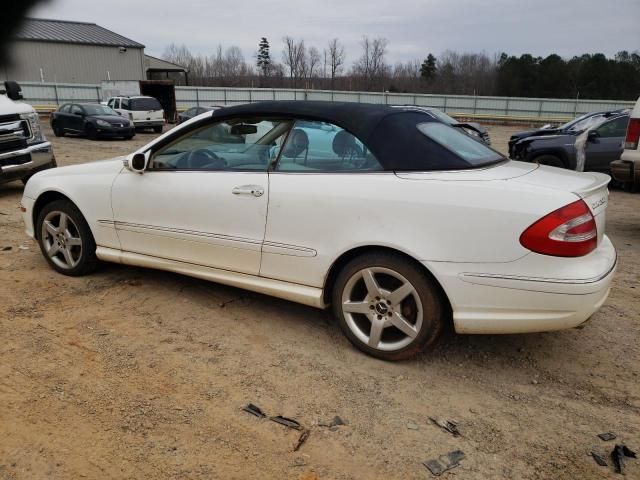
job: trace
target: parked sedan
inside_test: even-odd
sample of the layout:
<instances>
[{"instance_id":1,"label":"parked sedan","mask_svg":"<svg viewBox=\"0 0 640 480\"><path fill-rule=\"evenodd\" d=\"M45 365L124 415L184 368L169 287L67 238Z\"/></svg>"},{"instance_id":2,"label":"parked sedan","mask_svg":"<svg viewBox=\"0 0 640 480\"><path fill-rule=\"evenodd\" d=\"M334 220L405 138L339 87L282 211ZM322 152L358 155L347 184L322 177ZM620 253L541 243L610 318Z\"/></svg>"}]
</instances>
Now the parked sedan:
<instances>
[{"instance_id":1,"label":"parked sedan","mask_svg":"<svg viewBox=\"0 0 640 480\"><path fill-rule=\"evenodd\" d=\"M109 107L101 104L78 104L68 103L62 105L59 109L51 114L50 123L54 134L59 137L67 133L80 134L92 139L100 137L121 137L130 140L135 134L134 124L128 119L121 116L115 111Z\"/></svg>"},{"instance_id":2,"label":"parked sedan","mask_svg":"<svg viewBox=\"0 0 640 480\"><path fill-rule=\"evenodd\" d=\"M463 133L436 120L424 112L364 104L299 101L255 103L216 110L167 132L123 159L63 167L36 174L25 186L22 207L27 234L37 240L45 259L53 269L68 276L92 273L100 260L172 271L242 288L320 308L331 307L346 337L363 352L387 360L406 358L430 346L450 322L458 333L522 333L572 328L584 322L605 302L616 264L616 251L604 233L608 176L597 173L579 173L510 160Z\"/></svg>"},{"instance_id":3,"label":"parked sedan","mask_svg":"<svg viewBox=\"0 0 640 480\"><path fill-rule=\"evenodd\" d=\"M577 162L577 151L576 142L580 134L587 128L588 124L582 123L575 128L552 135L525 138L514 143L512 147L512 158L547 165L575 170ZM624 113L601 118L607 118L600 125L589 130L587 141L584 148L585 158L584 170L610 173L610 163L620 158L623 148L623 144L629 119L629 113ZM590 122L598 120L591 117Z\"/></svg>"},{"instance_id":4,"label":"parked sedan","mask_svg":"<svg viewBox=\"0 0 640 480\"><path fill-rule=\"evenodd\" d=\"M198 115L208 111L212 111L223 107L219 106L196 106L198 107L193 107L186 110L178 114L178 124L182 123Z\"/></svg>"},{"instance_id":5,"label":"parked sedan","mask_svg":"<svg viewBox=\"0 0 640 480\"><path fill-rule=\"evenodd\" d=\"M510 158L514 158L514 153L513 149L515 144L521 140L532 137L559 135L572 135L582 131L588 123L598 118L606 119L617 116L626 112L625 108L624 109L612 110L586 113L562 125L555 127L549 124L537 129L518 132L512 135L508 143L509 154Z\"/></svg>"}]
</instances>

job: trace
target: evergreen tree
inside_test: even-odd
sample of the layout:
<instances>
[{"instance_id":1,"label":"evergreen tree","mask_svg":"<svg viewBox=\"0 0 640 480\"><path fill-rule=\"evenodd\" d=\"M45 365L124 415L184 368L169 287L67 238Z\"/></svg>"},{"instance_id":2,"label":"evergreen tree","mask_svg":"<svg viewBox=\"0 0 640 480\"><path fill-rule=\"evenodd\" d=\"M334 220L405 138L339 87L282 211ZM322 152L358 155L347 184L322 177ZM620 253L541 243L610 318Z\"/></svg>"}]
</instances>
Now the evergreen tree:
<instances>
[{"instance_id":1,"label":"evergreen tree","mask_svg":"<svg viewBox=\"0 0 640 480\"><path fill-rule=\"evenodd\" d=\"M429 53L427 58L423 62L420 69L420 73L421 77L425 80L431 80L435 77L437 68L436 65L436 60L435 56Z\"/></svg>"},{"instance_id":2,"label":"evergreen tree","mask_svg":"<svg viewBox=\"0 0 640 480\"><path fill-rule=\"evenodd\" d=\"M259 43L258 47L257 62L257 66L263 77L269 76L271 68L270 46L268 41L266 37L262 37Z\"/></svg>"}]
</instances>

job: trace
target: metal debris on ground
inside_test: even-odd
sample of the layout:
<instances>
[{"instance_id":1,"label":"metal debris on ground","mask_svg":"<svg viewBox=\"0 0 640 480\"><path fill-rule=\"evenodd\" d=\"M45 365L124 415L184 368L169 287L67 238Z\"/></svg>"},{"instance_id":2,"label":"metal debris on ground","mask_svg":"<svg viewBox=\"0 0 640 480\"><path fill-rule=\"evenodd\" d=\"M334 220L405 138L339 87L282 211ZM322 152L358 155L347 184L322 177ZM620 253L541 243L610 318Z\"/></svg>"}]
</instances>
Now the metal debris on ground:
<instances>
[{"instance_id":1,"label":"metal debris on ground","mask_svg":"<svg viewBox=\"0 0 640 480\"><path fill-rule=\"evenodd\" d=\"M435 476L439 476L443 473L455 467L459 466L459 462L465 458L464 452L460 450L456 450L441 456L436 459L428 460L423 463L428 470Z\"/></svg>"},{"instance_id":2,"label":"metal debris on ground","mask_svg":"<svg viewBox=\"0 0 640 480\"><path fill-rule=\"evenodd\" d=\"M3 247L2 250L3 251L8 251L12 250L12 247L10 246L5 246L7 247Z\"/></svg>"},{"instance_id":3,"label":"metal debris on ground","mask_svg":"<svg viewBox=\"0 0 640 480\"><path fill-rule=\"evenodd\" d=\"M305 443L308 438L310 434L310 430L307 429L302 431L293 450L295 452L299 450L301 446Z\"/></svg>"},{"instance_id":4,"label":"metal debris on ground","mask_svg":"<svg viewBox=\"0 0 640 480\"><path fill-rule=\"evenodd\" d=\"M227 306L227 305L237 301L243 300L245 296L243 295L241 295L237 297L220 303L218 307L223 308Z\"/></svg>"},{"instance_id":5,"label":"metal debris on ground","mask_svg":"<svg viewBox=\"0 0 640 480\"><path fill-rule=\"evenodd\" d=\"M302 430L302 425L301 427L300 423L295 420L286 417L280 416L271 416L273 417L269 417L269 419L275 422L293 429L298 430Z\"/></svg>"},{"instance_id":6,"label":"metal debris on ground","mask_svg":"<svg viewBox=\"0 0 640 480\"><path fill-rule=\"evenodd\" d=\"M609 441L617 438L616 434L615 434L611 432L607 432L596 435L602 440L605 441Z\"/></svg>"},{"instance_id":7,"label":"metal debris on ground","mask_svg":"<svg viewBox=\"0 0 640 480\"><path fill-rule=\"evenodd\" d=\"M611 453L611 457L614 465L614 469L616 473L622 474L624 469L624 461L625 457L633 458L637 458L636 453L630 450L627 446L620 444L616 444L612 452Z\"/></svg>"},{"instance_id":8,"label":"metal debris on ground","mask_svg":"<svg viewBox=\"0 0 640 480\"><path fill-rule=\"evenodd\" d=\"M259 418L265 418L266 416L260 408L255 405L251 403L249 403L249 404L242 408L242 410L246 412Z\"/></svg>"},{"instance_id":9,"label":"metal debris on ground","mask_svg":"<svg viewBox=\"0 0 640 480\"><path fill-rule=\"evenodd\" d=\"M19 248L17 249L22 250L29 250L29 247L27 246L21 245L17 247Z\"/></svg>"},{"instance_id":10,"label":"metal debris on ground","mask_svg":"<svg viewBox=\"0 0 640 480\"><path fill-rule=\"evenodd\" d=\"M346 425L346 422L338 416L335 416L334 418L328 421L320 421L318 422L318 426L327 427L329 428L338 426L342 425Z\"/></svg>"},{"instance_id":11,"label":"metal debris on ground","mask_svg":"<svg viewBox=\"0 0 640 480\"><path fill-rule=\"evenodd\" d=\"M608 466L608 464L604 456L598 452L594 451L593 449L590 453L593 458L598 465L603 466Z\"/></svg>"},{"instance_id":12,"label":"metal debris on ground","mask_svg":"<svg viewBox=\"0 0 640 480\"><path fill-rule=\"evenodd\" d=\"M433 423L452 434L453 436L457 437L461 435L457 426L456 422L435 417L428 417Z\"/></svg>"}]
</instances>

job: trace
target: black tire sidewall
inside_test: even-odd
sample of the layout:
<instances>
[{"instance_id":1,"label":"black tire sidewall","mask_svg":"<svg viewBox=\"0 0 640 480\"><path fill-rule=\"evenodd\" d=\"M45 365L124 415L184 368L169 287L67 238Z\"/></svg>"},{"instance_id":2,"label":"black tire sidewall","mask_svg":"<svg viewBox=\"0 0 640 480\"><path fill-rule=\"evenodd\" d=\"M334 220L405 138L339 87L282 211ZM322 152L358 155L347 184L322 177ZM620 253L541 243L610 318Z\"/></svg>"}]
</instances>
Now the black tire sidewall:
<instances>
[{"instance_id":1,"label":"black tire sidewall","mask_svg":"<svg viewBox=\"0 0 640 480\"><path fill-rule=\"evenodd\" d=\"M54 270L65 275L72 276L77 276L84 275L93 271L97 267L98 261L95 254L96 248L95 240L87 223L79 209L71 202L67 200L56 200L44 206L38 216L35 227L40 249L46 261ZM51 211L60 211L66 214L71 218L78 228L79 234L82 241L82 252L79 263L71 269L65 269L60 267L51 260L45 249L41 232L44 219Z\"/></svg>"},{"instance_id":2,"label":"black tire sidewall","mask_svg":"<svg viewBox=\"0 0 640 480\"><path fill-rule=\"evenodd\" d=\"M446 323L446 309L445 304L435 283L430 277L410 260L395 254L382 252L363 255L349 262L341 271L336 279L332 294L332 302L334 314L344 334L354 346L365 353L374 357L386 360L400 360L410 358L423 351L437 340ZM368 346L355 336L347 324L341 307L343 290L349 279L360 270L369 267L382 267L390 269L402 275L414 286L419 295L423 311L423 324L418 336L408 345L402 349L390 352L378 350Z\"/></svg>"},{"instance_id":3,"label":"black tire sidewall","mask_svg":"<svg viewBox=\"0 0 640 480\"><path fill-rule=\"evenodd\" d=\"M546 155L541 155L535 158L533 161L542 165L551 166L559 168L566 168L564 161L559 157L555 155L550 155L544 154ZM548 162L556 163L554 164L546 163Z\"/></svg>"}]
</instances>

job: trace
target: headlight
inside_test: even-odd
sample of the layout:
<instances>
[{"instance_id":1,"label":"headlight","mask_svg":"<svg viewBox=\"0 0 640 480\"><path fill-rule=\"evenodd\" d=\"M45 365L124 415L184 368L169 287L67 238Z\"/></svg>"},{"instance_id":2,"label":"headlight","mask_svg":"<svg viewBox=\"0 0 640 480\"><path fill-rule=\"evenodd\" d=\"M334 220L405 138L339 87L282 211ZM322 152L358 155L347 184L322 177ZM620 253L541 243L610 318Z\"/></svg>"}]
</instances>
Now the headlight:
<instances>
[{"instance_id":1,"label":"headlight","mask_svg":"<svg viewBox=\"0 0 640 480\"><path fill-rule=\"evenodd\" d=\"M28 144L40 143L46 140L46 139L42 131L39 119L38 114L34 112L22 114L21 113L20 118L27 121L29 125L32 135L27 141Z\"/></svg>"},{"instance_id":2,"label":"headlight","mask_svg":"<svg viewBox=\"0 0 640 480\"><path fill-rule=\"evenodd\" d=\"M111 125L111 124L103 120L99 119L97 119L96 122L97 125L103 127L110 127Z\"/></svg>"}]
</instances>

